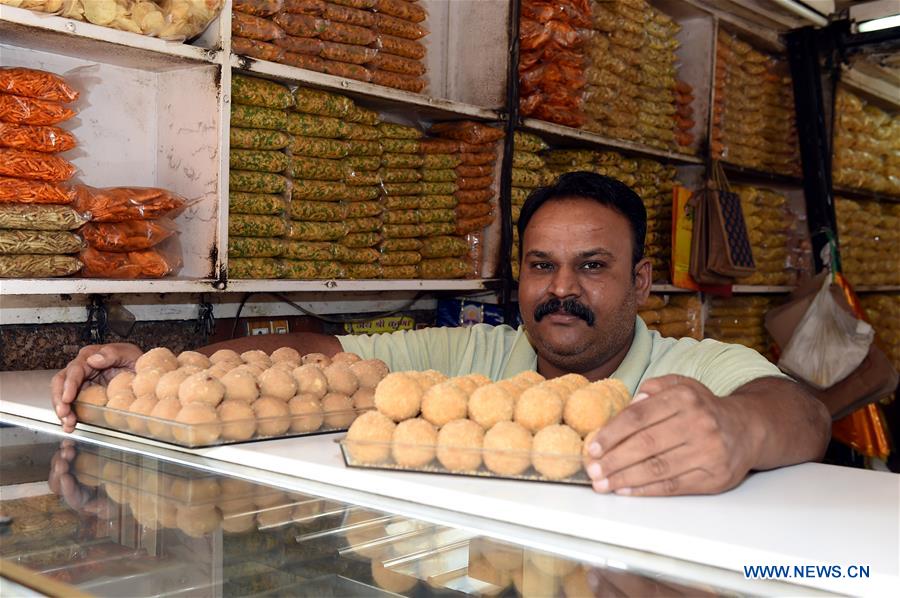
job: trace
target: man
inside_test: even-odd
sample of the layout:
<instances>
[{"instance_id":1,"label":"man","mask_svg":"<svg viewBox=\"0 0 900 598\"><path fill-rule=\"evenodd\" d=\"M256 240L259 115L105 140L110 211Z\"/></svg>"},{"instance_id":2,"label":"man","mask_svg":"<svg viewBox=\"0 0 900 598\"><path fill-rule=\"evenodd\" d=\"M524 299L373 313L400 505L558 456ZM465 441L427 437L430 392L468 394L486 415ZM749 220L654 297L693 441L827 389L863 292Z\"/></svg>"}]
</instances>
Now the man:
<instances>
[{"instance_id":1,"label":"man","mask_svg":"<svg viewBox=\"0 0 900 598\"><path fill-rule=\"evenodd\" d=\"M716 493L735 487L751 470L762 470L821 458L829 440L830 419L826 408L757 353L745 347L704 340L664 338L648 329L637 316L638 306L648 297L652 279L651 264L643 256L647 214L640 198L620 181L591 173L577 172L561 176L554 185L536 190L525 203L518 221L521 263L518 299L524 325L519 329L481 325L465 329L438 328L382 335L333 337L309 333L243 338L204 348L207 355L220 348L273 350L281 346L293 346L303 353L348 351L385 360L393 370L436 368L449 376L478 372L497 380L533 368L549 379L574 371L594 380L616 376L635 393L633 402L597 434L589 446L591 461L587 468L596 491L630 495L662 495ZM121 369L131 367L141 351L135 346L121 344L87 347L53 381L54 405L66 431L74 429L75 418L69 406L85 378L107 379Z\"/></svg>"}]
</instances>

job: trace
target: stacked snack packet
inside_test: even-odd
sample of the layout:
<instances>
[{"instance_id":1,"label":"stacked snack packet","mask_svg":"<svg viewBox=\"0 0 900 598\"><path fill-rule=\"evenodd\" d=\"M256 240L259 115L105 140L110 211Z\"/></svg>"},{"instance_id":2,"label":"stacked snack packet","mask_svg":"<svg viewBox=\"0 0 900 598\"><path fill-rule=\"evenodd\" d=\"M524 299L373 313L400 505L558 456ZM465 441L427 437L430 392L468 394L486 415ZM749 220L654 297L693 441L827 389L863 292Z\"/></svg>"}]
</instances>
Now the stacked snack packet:
<instances>
[{"instance_id":1,"label":"stacked snack packet","mask_svg":"<svg viewBox=\"0 0 900 598\"><path fill-rule=\"evenodd\" d=\"M288 132L288 110L294 103L290 90L282 85L266 80L235 74L232 80L232 107L231 111L229 197L229 276L235 278L281 278L285 271L282 263L274 258L282 256L286 249L284 237L289 228L285 214L286 202L290 188L290 179L285 175L289 165L289 156L284 150L293 141Z\"/></svg>"},{"instance_id":2,"label":"stacked snack packet","mask_svg":"<svg viewBox=\"0 0 900 598\"><path fill-rule=\"evenodd\" d=\"M649 329L658 331L662 336L679 338L686 337L702 339L701 319L702 311L702 302L697 295L691 294L666 296L653 293L639 308L638 316L643 320Z\"/></svg>"},{"instance_id":3,"label":"stacked snack packet","mask_svg":"<svg viewBox=\"0 0 900 598\"><path fill-rule=\"evenodd\" d=\"M517 225L522 206L529 195L534 189L540 186L552 183L553 178L546 169L546 163L539 153L549 148L548 144L539 137L533 134L516 131L514 137L513 172L511 194L511 215L513 227L513 235L511 251L511 264L514 279L518 279L520 263L519 246L519 239Z\"/></svg>"},{"instance_id":4,"label":"stacked snack packet","mask_svg":"<svg viewBox=\"0 0 900 598\"><path fill-rule=\"evenodd\" d=\"M889 194L900 198L900 113L890 114L844 89L839 89L836 100L836 110L833 167L833 178L835 186Z\"/></svg>"},{"instance_id":5,"label":"stacked snack packet","mask_svg":"<svg viewBox=\"0 0 900 598\"><path fill-rule=\"evenodd\" d=\"M0 277L28 278L70 275L80 270L83 264L76 258L83 245L82 239L71 231L86 221L84 216L70 207L75 195L74 189L64 184L75 174L75 166L56 154L73 149L77 144L75 137L64 129L55 126L73 117L77 113L68 105L78 99L79 93L62 78L52 73L19 67L1 67L0 72Z\"/></svg>"},{"instance_id":6,"label":"stacked snack packet","mask_svg":"<svg viewBox=\"0 0 900 598\"><path fill-rule=\"evenodd\" d=\"M232 49L234 53L333 75L419 93L426 88L424 57L427 49L418 40L429 33L421 24L427 17L426 11L416 4L400 0L236 0L232 15Z\"/></svg>"},{"instance_id":7,"label":"stacked snack packet","mask_svg":"<svg viewBox=\"0 0 900 598\"><path fill-rule=\"evenodd\" d=\"M794 282L787 268L789 264L791 235L794 225L794 217L788 206L787 199L782 193L769 189L746 186L738 186L733 189L739 195L756 269L753 275L738 279L738 284L757 285L786 285Z\"/></svg>"},{"instance_id":8,"label":"stacked snack packet","mask_svg":"<svg viewBox=\"0 0 900 598\"><path fill-rule=\"evenodd\" d=\"M764 325L765 313L775 305L773 298L760 295L725 298L713 297L710 302L707 319L705 323L705 336L728 343L742 344L765 355L768 350L770 341Z\"/></svg>"}]
</instances>

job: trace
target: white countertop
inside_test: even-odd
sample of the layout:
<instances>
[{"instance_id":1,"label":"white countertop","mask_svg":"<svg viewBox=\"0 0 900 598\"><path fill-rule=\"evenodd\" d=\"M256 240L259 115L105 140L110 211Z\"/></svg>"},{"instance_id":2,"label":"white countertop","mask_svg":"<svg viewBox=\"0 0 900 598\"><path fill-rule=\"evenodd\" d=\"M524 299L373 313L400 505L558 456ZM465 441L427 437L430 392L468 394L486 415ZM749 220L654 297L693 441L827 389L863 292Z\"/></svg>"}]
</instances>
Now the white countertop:
<instances>
[{"instance_id":1,"label":"white countertop","mask_svg":"<svg viewBox=\"0 0 900 598\"><path fill-rule=\"evenodd\" d=\"M817 464L806 464L752 475L736 489L720 495L665 498L638 498L596 494L587 487L454 476L345 468L334 434L181 451L195 455L466 514L676 558L739 572L747 565L838 565L845 574L850 565L869 566L869 579L817 577L785 580L796 584L853 595L896 595L900 586L900 475ZM0 372L0 412L50 423L59 423L50 407L49 384L52 371ZM172 446L146 441L150 444L172 450ZM89 430L108 432L92 426L83 426Z\"/></svg>"}]
</instances>

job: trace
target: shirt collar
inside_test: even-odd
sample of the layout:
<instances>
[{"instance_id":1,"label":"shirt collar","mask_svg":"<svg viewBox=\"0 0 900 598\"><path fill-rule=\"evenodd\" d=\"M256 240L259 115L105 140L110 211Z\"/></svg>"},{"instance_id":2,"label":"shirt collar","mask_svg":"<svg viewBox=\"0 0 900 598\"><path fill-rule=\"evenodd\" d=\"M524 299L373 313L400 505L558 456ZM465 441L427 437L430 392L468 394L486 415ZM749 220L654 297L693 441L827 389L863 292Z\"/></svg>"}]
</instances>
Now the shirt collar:
<instances>
[{"instance_id":1,"label":"shirt collar","mask_svg":"<svg viewBox=\"0 0 900 598\"><path fill-rule=\"evenodd\" d=\"M643 376L650 364L653 343L651 335L645 323L640 317L636 317L634 336L630 349L617 369L612 373L611 377L618 379L628 387L630 392L634 395Z\"/></svg>"}]
</instances>

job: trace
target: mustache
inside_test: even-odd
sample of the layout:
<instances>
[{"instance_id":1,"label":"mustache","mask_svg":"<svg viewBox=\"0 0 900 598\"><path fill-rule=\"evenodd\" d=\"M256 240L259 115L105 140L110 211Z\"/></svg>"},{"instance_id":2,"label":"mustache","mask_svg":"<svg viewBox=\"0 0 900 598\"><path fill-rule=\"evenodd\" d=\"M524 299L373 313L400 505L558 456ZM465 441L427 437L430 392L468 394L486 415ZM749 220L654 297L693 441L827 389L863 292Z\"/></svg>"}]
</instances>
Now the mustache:
<instances>
[{"instance_id":1,"label":"mustache","mask_svg":"<svg viewBox=\"0 0 900 598\"><path fill-rule=\"evenodd\" d=\"M546 302L538 305L535 309L534 316L535 322L539 322L546 316L561 310L569 314L577 317L585 321L588 326L593 326L595 322L595 315L589 308L573 298L562 300L556 298L552 298Z\"/></svg>"}]
</instances>

